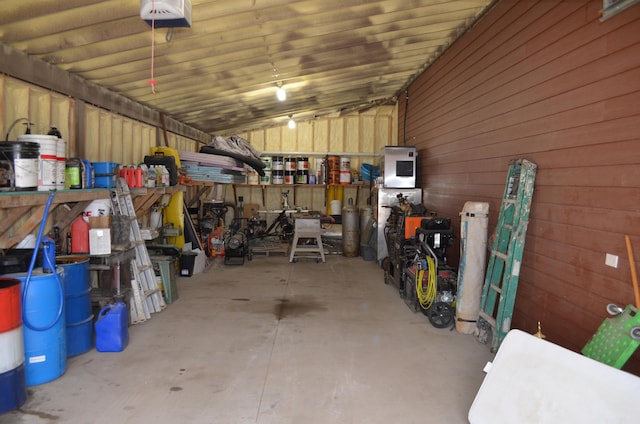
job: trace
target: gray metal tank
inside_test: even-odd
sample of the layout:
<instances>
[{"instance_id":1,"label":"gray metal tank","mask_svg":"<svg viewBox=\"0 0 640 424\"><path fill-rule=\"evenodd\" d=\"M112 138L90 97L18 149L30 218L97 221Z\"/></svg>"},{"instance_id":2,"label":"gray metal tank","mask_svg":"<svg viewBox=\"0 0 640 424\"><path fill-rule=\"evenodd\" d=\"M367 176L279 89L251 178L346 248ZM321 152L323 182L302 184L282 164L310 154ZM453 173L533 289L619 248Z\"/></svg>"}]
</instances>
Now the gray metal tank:
<instances>
[{"instance_id":1,"label":"gray metal tank","mask_svg":"<svg viewBox=\"0 0 640 424\"><path fill-rule=\"evenodd\" d=\"M360 219L359 223L360 227L360 245L366 245L370 242L371 235L374 229L373 212L372 207L368 206L360 209Z\"/></svg>"},{"instance_id":2,"label":"gray metal tank","mask_svg":"<svg viewBox=\"0 0 640 424\"><path fill-rule=\"evenodd\" d=\"M349 199L349 204L342 208L342 250L343 256L352 257L359 255L360 236L359 225L359 211L357 207L353 205L353 199Z\"/></svg>"}]
</instances>

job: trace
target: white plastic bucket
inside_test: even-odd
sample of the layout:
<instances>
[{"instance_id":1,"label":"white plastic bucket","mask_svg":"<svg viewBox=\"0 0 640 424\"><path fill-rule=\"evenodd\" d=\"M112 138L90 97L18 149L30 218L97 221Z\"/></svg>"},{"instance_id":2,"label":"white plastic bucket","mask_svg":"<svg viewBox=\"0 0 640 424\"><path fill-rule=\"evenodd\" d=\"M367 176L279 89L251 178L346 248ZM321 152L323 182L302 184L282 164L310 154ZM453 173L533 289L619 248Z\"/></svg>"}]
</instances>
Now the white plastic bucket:
<instances>
[{"instance_id":1,"label":"white plastic bucket","mask_svg":"<svg viewBox=\"0 0 640 424\"><path fill-rule=\"evenodd\" d=\"M342 202L339 200L331 200L330 205L331 216L332 215L341 215L342 211Z\"/></svg>"},{"instance_id":2,"label":"white plastic bucket","mask_svg":"<svg viewBox=\"0 0 640 424\"><path fill-rule=\"evenodd\" d=\"M89 222L88 216L89 217L110 216L111 214L112 205L110 199L98 199L91 201L84 210L83 218L85 222Z\"/></svg>"},{"instance_id":3,"label":"white plastic bucket","mask_svg":"<svg viewBox=\"0 0 640 424\"><path fill-rule=\"evenodd\" d=\"M48 191L57 189L57 171L58 167L57 156L57 137L52 135L32 134L24 134L17 137L20 141L31 142L39 144L38 182L38 191Z\"/></svg>"},{"instance_id":4,"label":"white plastic bucket","mask_svg":"<svg viewBox=\"0 0 640 424\"><path fill-rule=\"evenodd\" d=\"M39 153L40 147L38 143L26 141L11 141L0 143L0 160L3 164L1 168L4 172L2 180L2 191L30 191L37 190L38 185L39 163Z\"/></svg>"}]
</instances>

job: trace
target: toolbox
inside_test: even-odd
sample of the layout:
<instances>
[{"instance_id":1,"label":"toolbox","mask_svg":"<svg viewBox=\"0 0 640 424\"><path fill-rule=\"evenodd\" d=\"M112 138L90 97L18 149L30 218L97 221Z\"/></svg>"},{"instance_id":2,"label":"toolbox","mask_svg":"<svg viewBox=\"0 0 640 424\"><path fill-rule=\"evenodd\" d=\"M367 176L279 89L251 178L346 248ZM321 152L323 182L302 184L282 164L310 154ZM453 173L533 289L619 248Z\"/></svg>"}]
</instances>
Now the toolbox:
<instances>
[{"instance_id":1,"label":"toolbox","mask_svg":"<svg viewBox=\"0 0 640 424\"><path fill-rule=\"evenodd\" d=\"M161 151L157 151L152 155L148 155L144 157L144 162L148 167L161 165L165 166L169 173L170 182L170 186L174 186L178 184L178 167L174 156L166 155Z\"/></svg>"}]
</instances>

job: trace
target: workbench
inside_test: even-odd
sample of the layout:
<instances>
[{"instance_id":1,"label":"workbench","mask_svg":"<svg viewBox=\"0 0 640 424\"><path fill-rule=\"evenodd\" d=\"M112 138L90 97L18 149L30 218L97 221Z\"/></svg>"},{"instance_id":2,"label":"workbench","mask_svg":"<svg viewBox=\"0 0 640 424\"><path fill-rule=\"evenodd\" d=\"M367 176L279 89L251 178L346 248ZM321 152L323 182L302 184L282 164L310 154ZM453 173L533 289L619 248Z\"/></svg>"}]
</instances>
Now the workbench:
<instances>
[{"instance_id":1,"label":"workbench","mask_svg":"<svg viewBox=\"0 0 640 424\"><path fill-rule=\"evenodd\" d=\"M40 191L0 192L0 249L8 249L13 248L28 235L37 231L44 214L45 206L51 193L55 193L51 204L46 232L50 231L53 227L58 227L61 238L69 231L72 223L87 207L92 201L100 199L110 199L113 188L94 188L96 189L62 190L50 192ZM137 218L141 217L147 213L151 207L155 203L164 195L171 195L176 192L184 190L184 186L174 186L170 187L148 188L132 188L131 193Z\"/></svg>"},{"instance_id":2,"label":"workbench","mask_svg":"<svg viewBox=\"0 0 640 424\"><path fill-rule=\"evenodd\" d=\"M8 192L0 192L0 249L12 249L28 235L37 232L44 215L45 207L51 193L54 195L49 211L45 233L57 226L61 239L69 232L72 223L89 205L92 201L100 199L111 199L114 188L94 188L96 189L64 190L50 192L38 191ZM131 246L123 249L114 249L110 255L90 255L90 270L93 274L92 279L92 301L102 306L111 299L116 292L119 284L125 299L130 288L130 277L129 263L135 256L135 251ZM169 195L185 189L180 186L154 188L130 188L137 219L147 214L151 207L163 196ZM59 241L64 244L64 239Z\"/></svg>"}]
</instances>

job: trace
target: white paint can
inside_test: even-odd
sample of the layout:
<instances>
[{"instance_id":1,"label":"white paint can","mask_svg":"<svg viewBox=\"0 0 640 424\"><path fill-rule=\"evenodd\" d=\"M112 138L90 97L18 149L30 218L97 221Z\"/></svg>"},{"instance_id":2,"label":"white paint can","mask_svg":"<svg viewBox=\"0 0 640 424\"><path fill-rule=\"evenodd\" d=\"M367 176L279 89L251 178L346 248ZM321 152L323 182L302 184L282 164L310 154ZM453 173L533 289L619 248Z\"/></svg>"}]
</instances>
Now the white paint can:
<instances>
[{"instance_id":1,"label":"white paint can","mask_svg":"<svg viewBox=\"0 0 640 424\"><path fill-rule=\"evenodd\" d=\"M57 142L58 138L56 136L37 134L24 134L17 137L19 141L37 143L39 146L38 173L38 191L48 191L57 189L57 174L58 170L57 151Z\"/></svg>"}]
</instances>

